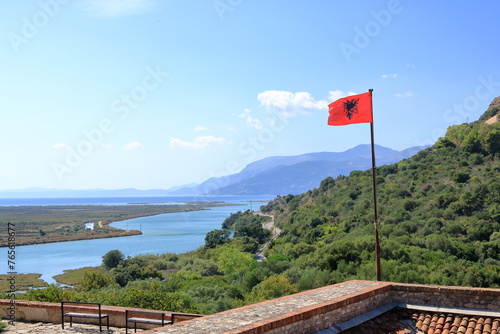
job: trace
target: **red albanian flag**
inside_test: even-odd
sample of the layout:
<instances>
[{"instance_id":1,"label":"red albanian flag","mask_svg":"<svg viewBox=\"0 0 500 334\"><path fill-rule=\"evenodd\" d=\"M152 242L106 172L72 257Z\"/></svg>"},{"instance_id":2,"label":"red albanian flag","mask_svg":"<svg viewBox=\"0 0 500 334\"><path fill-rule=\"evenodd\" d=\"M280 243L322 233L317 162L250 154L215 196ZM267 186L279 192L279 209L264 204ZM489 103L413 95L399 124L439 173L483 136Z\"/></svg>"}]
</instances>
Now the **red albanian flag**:
<instances>
[{"instance_id":1,"label":"red albanian flag","mask_svg":"<svg viewBox=\"0 0 500 334\"><path fill-rule=\"evenodd\" d=\"M329 111L328 125L337 126L358 123L369 123L373 122L372 105L372 91L339 99L328 105Z\"/></svg>"}]
</instances>

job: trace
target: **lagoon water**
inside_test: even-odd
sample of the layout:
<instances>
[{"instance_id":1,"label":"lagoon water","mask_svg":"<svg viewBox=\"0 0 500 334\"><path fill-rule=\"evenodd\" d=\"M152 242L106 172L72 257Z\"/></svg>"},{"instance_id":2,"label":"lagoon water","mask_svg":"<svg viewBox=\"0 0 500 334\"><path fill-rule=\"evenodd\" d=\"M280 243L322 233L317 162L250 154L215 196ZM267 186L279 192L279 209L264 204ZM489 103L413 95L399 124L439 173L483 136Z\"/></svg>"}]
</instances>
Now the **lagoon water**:
<instances>
[{"instance_id":1,"label":"lagoon water","mask_svg":"<svg viewBox=\"0 0 500 334\"><path fill-rule=\"evenodd\" d=\"M232 213L249 209L257 210L263 203L253 203L248 201L265 201L272 200L271 196L223 196L204 199L211 201L222 201L236 205L209 208L205 210L177 213L170 213L139 218L113 223L112 226L123 229L141 230L144 234L135 236L76 241L26 246L17 246L16 251L16 273L42 273L42 279L49 283L55 282L53 276L63 273L63 270L100 265L102 261L102 256L111 250L118 249L127 256L133 256L141 254L159 254L168 252L181 253L193 250L203 245L206 233L215 229L220 229L223 220ZM30 199L8 200L0 199L0 205L83 205L87 204L110 205L126 205L130 203L176 203L202 199L174 197L121 197L123 198L49 199Z\"/></svg>"}]
</instances>

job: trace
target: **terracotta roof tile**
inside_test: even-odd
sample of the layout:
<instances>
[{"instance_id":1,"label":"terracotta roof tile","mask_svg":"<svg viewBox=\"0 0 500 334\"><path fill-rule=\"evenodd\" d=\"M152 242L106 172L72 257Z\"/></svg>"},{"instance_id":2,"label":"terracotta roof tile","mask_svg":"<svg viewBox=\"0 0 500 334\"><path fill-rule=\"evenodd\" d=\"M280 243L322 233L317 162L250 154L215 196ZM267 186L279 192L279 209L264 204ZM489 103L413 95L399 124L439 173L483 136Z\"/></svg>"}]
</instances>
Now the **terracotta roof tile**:
<instances>
[{"instance_id":1,"label":"terracotta roof tile","mask_svg":"<svg viewBox=\"0 0 500 334\"><path fill-rule=\"evenodd\" d=\"M427 312L396 308L373 319L343 332L343 333L348 334L362 333L367 334L409 334L413 333L422 334L500 334L500 318L473 316Z\"/></svg>"}]
</instances>

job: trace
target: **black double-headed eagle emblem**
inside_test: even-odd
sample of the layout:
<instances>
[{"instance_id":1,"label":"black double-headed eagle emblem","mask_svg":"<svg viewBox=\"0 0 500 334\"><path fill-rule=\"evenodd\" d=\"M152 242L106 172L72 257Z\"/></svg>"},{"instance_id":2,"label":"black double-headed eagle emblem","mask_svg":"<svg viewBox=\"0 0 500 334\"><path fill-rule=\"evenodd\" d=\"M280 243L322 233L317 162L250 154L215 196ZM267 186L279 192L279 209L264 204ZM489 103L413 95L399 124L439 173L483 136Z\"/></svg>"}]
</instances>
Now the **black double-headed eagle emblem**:
<instances>
[{"instance_id":1,"label":"black double-headed eagle emblem","mask_svg":"<svg viewBox=\"0 0 500 334\"><path fill-rule=\"evenodd\" d=\"M347 100L343 102L344 106L344 111L346 116L350 121L353 116L353 115L358 113L358 104L359 98L355 98L357 99L353 99Z\"/></svg>"}]
</instances>

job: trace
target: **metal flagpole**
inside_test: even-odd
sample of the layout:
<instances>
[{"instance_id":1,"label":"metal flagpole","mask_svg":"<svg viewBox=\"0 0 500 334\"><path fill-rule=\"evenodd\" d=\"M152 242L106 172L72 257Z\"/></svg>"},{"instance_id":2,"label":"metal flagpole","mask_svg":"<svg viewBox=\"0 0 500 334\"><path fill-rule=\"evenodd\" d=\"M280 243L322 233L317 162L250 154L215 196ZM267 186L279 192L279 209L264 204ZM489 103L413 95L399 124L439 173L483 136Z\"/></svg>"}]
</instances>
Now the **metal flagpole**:
<instances>
[{"instance_id":1,"label":"metal flagpole","mask_svg":"<svg viewBox=\"0 0 500 334\"><path fill-rule=\"evenodd\" d=\"M377 174L376 171L375 152L374 137L374 133L373 118L371 123L370 121L371 137L372 164L372 175L373 189L374 211L374 217L375 239L375 249L376 271L376 281L381 281L380 258L379 229L378 215L377 204L377 199L376 178ZM373 89L369 89L369 93L373 91Z\"/></svg>"}]
</instances>

